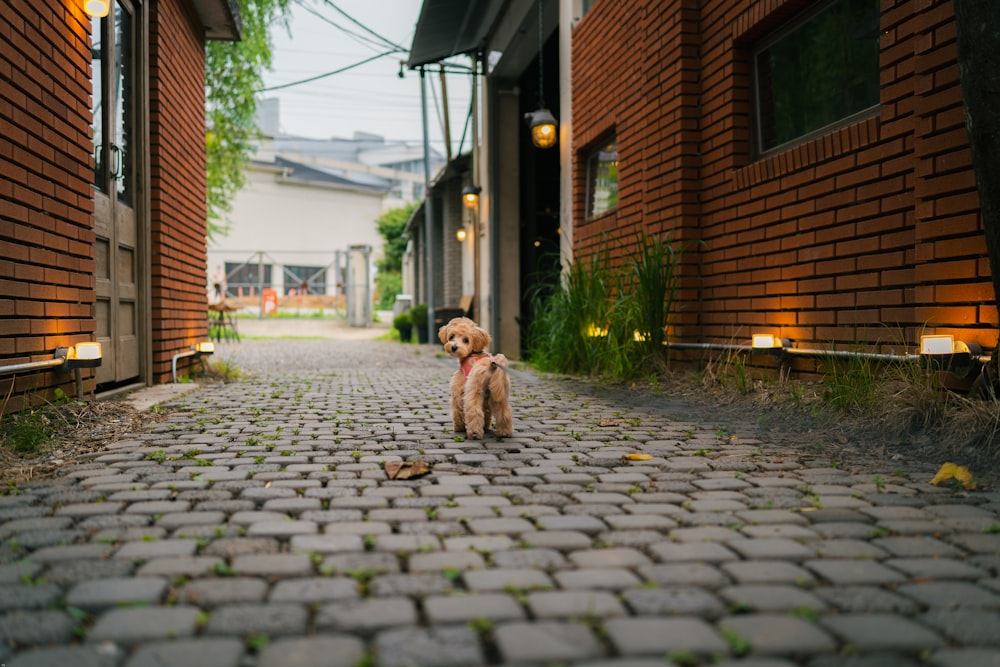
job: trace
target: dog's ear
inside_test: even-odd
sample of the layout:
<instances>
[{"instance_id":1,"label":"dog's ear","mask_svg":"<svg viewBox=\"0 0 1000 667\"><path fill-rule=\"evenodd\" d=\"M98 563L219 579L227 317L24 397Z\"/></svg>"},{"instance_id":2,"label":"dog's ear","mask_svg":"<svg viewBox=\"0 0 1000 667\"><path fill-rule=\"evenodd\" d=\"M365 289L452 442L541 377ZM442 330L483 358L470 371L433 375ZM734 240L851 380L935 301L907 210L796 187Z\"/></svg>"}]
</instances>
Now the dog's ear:
<instances>
[{"instance_id":1,"label":"dog's ear","mask_svg":"<svg viewBox=\"0 0 1000 667\"><path fill-rule=\"evenodd\" d=\"M444 325L439 328L438 336L442 344L447 343L448 330L448 325Z\"/></svg>"},{"instance_id":2,"label":"dog's ear","mask_svg":"<svg viewBox=\"0 0 1000 667\"><path fill-rule=\"evenodd\" d=\"M476 350L484 350L491 344L492 338L487 331L477 326L474 330L474 346Z\"/></svg>"}]
</instances>

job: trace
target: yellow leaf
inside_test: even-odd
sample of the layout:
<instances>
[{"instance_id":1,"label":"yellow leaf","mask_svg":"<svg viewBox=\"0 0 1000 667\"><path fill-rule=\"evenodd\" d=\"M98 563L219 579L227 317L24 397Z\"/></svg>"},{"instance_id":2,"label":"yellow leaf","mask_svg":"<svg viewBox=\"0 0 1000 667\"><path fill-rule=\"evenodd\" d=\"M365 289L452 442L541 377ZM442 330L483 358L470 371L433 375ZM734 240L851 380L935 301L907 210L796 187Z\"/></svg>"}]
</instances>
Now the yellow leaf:
<instances>
[{"instance_id":1,"label":"yellow leaf","mask_svg":"<svg viewBox=\"0 0 1000 667\"><path fill-rule=\"evenodd\" d=\"M936 486L942 485L953 479L961 483L965 489L971 490L976 488L976 483L973 479L972 473L965 467L948 462L942 465L930 483Z\"/></svg>"},{"instance_id":2,"label":"yellow leaf","mask_svg":"<svg viewBox=\"0 0 1000 667\"><path fill-rule=\"evenodd\" d=\"M623 456L624 460L641 461L651 460L653 457L652 455L641 453L630 453Z\"/></svg>"}]
</instances>

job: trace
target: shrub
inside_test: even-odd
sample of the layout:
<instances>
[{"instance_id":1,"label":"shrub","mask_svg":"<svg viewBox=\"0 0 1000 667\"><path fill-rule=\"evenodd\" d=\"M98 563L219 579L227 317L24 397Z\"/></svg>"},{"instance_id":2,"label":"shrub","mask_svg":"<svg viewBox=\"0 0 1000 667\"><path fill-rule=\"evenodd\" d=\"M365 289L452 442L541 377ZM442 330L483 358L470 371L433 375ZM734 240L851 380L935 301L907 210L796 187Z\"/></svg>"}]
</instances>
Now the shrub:
<instances>
[{"instance_id":1,"label":"shrub","mask_svg":"<svg viewBox=\"0 0 1000 667\"><path fill-rule=\"evenodd\" d=\"M427 327L428 309L427 304L416 304L409 311L413 327Z\"/></svg>"},{"instance_id":2,"label":"shrub","mask_svg":"<svg viewBox=\"0 0 1000 667\"><path fill-rule=\"evenodd\" d=\"M403 342L409 342L412 336L413 324L411 316L408 312L404 312L395 316L393 320L393 326L399 333L400 340Z\"/></svg>"}]
</instances>

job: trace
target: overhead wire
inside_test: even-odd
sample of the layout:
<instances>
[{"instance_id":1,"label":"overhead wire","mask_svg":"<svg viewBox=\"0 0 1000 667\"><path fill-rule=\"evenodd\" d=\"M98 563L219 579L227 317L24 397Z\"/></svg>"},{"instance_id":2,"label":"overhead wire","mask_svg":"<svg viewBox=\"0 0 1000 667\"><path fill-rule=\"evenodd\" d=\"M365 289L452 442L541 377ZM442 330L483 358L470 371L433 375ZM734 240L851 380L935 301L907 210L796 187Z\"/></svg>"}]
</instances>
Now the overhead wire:
<instances>
[{"instance_id":1,"label":"overhead wire","mask_svg":"<svg viewBox=\"0 0 1000 667\"><path fill-rule=\"evenodd\" d=\"M339 30L360 44L374 49L379 48L383 48L387 45L399 49L398 45L391 44L386 44L385 40L380 40L377 42L366 36L357 33L346 28L304 3L300 2L299 6L325 23Z\"/></svg>"},{"instance_id":2,"label":"overhead wire","mask_svg":"<svg viewBox=\"0 0 1000 667\"><path fill-rule=\"evenodd\" d=\"M372 36L375 40L348 29L309 6L303 0L299 0L295 3L313 15L352 38L361 45L372 48L378 46L389 47L389 50L383 51L354 63L325 73L285 83L264 87L257 91L262 93L288 89L317 81L352 70L379 59L399 53L408 53L408 49L387 38L365 25L343 10L332 0L322 0L323 4L339 14L366 33ZM440 102L432 78L431 82L431 94L438 123L443 133L444 119ZM469 120L467 117L459 148L464 142Z\"/></svg>"},{"instance_id":3,"label":"overhead wire","mask_svg":"<svg viewBox=\"0 0 1000 667\"><path fill-rule=\"evenodd\" d=\"M373 61L395 53L394 51L380 53L350 65L325 73L304 79L287 83L262 88L257 92L268 92L287 88L304 84L345 72Z\"/></svg>"},{"instance_id":4,"label":"overhead wire","mask_svg":"<svg viewBox=\"0 0 1000 667\"><path fill-rule=\"evenodd\" d=\"M324 4L330 7L354 24L383 42L385 45L393 47L407 53L409 50L383 36L366 26L343 10L331 0L324 0Z\"/></svg>"}]
</instances>

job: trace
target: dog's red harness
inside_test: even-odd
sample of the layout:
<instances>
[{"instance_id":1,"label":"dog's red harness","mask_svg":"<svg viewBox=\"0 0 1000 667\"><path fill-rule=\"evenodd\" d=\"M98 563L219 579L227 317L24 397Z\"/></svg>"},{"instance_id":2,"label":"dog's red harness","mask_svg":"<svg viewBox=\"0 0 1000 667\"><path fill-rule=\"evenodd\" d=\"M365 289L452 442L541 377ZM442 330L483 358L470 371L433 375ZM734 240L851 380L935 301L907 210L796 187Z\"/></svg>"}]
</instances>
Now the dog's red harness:
<instances>
[{"instance_id":1,"label":"dog's red harness","mask_svg":"<svg viewBox=\"0 0 1000 667\"><path fill-rule=\"evenodd\" d=\"M473 353L461 360L460 364L460 368L465 378L469 376L475 362L482 358L487 357L493 360L493 355L487 353L479 352L477 353Z\"/></svg>"}]
</instances>

